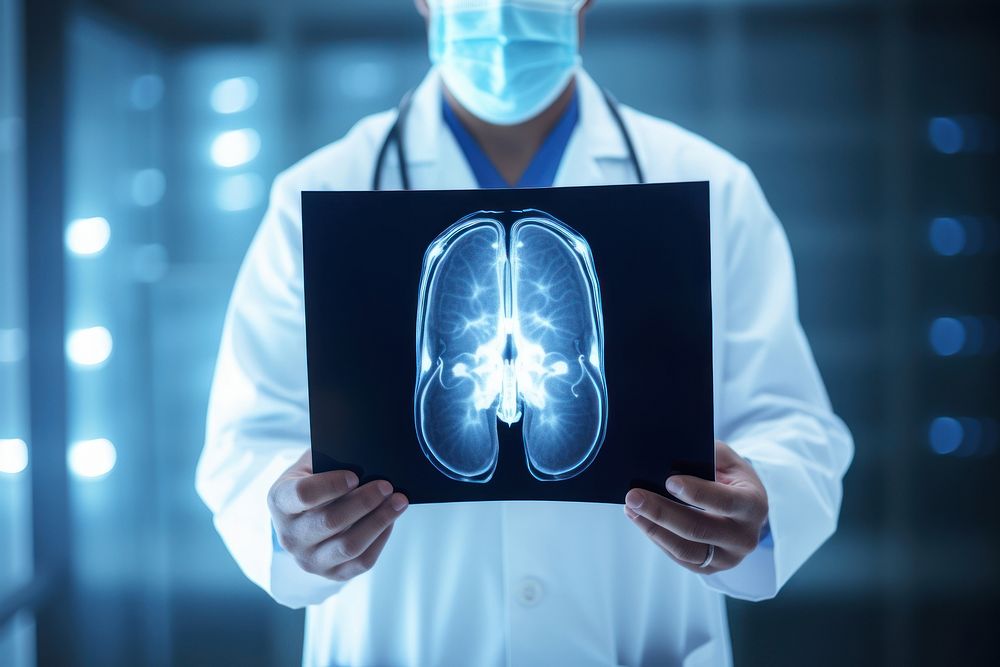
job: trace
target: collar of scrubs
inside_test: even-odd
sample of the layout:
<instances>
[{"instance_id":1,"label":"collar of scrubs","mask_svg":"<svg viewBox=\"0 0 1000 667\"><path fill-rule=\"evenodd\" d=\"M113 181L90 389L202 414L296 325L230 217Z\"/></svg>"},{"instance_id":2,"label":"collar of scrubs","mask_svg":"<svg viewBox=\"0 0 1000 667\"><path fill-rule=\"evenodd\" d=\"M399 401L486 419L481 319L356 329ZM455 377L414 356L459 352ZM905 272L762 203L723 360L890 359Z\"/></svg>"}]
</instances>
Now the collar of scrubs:
<instances>
[{"instance_id":1,"label":"collar of scrubs","mask_svg":"<svg viewBox=\"0 0 1000 667\"><path fill-rule=\"evenodd\" d=\"M570 138L577 124L579 109L576 91L557 123L546 137L520 178L513 188L535 187L548 187L552 186ZM506 188L508 184L468 130L462 124L452 108L442 96L441 106L443 119L458 143L480 188Z\"/></svg>"}]
</instances>

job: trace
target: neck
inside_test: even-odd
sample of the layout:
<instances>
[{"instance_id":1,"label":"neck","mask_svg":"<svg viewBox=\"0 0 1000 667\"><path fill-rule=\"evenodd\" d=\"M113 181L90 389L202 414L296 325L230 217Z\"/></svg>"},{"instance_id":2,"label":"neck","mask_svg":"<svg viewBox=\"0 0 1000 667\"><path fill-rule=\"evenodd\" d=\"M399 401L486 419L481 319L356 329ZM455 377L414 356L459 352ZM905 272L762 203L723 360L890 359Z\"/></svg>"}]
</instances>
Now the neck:
<instances>
[{"instance_id":1,"label":"neck","mask_svg":"<svg viewBox=\"0 0 1000 667\"><path fill-rule=\"evenodd\" d=\"M446 102L497 169L509 186L518 182L544 141L562 116L573 97L575 89L575 78L553 103L540 114L520 124L507 126L491 124L473 115L459 103L445 86L444 93Z\"/></svg>"}]
</instances>

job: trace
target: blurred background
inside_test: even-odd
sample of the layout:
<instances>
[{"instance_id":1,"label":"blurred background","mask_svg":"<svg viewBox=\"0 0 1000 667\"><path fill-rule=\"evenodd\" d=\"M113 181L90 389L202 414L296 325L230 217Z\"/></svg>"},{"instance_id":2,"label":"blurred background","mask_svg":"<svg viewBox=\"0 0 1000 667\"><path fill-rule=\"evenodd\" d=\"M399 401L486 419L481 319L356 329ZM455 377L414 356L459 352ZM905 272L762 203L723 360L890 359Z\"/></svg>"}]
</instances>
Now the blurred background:
<instances>
[{"instance_id":1,"label":"blurred background","mask_svg":"<svg viewBox=\"0 0 1000 667\"><path fill-rule=\"evenodd\" d=\"M301 659L303 613L280 607L243 577L222 544L193 488L194 468L202 443L207 394L228 295L276 173L342 134L364 114L392 107L428 68L423 24L408 0L171 0L0 0L0 665L292 665ZM1000 592L998 453L1000 308L998 147L1000 36L994 2L874 0L599 0L588 21L583 61L625 103L677 122L734 152L754 169L788 233L797 263L801 316L834 404L856 435L857 457L847 477L841 529L772 602L729 604L737 665L950 664L1000 664L995 632Z\"/></svg>"}]
</instances>

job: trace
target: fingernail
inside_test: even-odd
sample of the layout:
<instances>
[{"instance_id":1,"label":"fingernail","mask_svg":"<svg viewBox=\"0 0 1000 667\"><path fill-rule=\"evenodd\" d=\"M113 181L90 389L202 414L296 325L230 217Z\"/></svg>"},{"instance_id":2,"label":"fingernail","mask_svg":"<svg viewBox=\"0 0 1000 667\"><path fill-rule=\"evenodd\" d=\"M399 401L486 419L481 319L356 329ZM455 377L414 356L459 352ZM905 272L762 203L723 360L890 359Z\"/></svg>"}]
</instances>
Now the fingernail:
<instances>
[{"instance_id":1,"label":"fingernail","mask_svg":"<svg viewBox=\"0 0 1000 667\"><path fill-rule=\"evenodd\" d=\"M349 472L346 476L346 482L349 490L357 487L359 483L359 479L355 473Z\"/></svg>"},{"instance_id":2,"label":"fingernail","mask_svg":"<svg viewBox=\"0 0 1000 667\"><path fill-rule=\"evenodd\" d=\"M627 517L631 519L635 519L639 516L637 513L627 506L624 507L624 512Z\"/></svg>"},{"instance_id":3,"label":"fingernail","mask_svg":"<svg viewBox=\"0 0 1000 667\"><path fill-rule=\"evenodd\" d=\"M643 494L635 491L632 491L627 494L626 499L626 505L633 510L641 507L643 503L644 499Z\"/></svg>"},{"instance_id":4,"label":"fingernail","mask_svg":"<svg viewBox=\"0 0 1000 667\"><path fill-rule=\"evenodd\" d=\"M401 494L397 494L392 497L390 501L392 507L395 511L399 512L406 508L408 504L408 500Z\"/></svg>"},{"instance_id":5,"label":"fingernail","mask_svg":"<svg viewBox=\"0 0 1000 667\"><path fill-rule=\"evenodd\" d=\"M681 483L673 478L669 478L666 482L666 487L667 491L673 495L677 496L681 496L683 491L683 487Z\"/></svg>"},{"instance_id":6,"label":"fingernail","mask_svg":"<svg viewBox=\"0 0 1000 667\"><path fill-rule=\"evenodd\" d=\"M377 481L377 487L380 493L385 497L389 496L393 490L391 484L383 480Z\"/></svg>"}]
</instances>

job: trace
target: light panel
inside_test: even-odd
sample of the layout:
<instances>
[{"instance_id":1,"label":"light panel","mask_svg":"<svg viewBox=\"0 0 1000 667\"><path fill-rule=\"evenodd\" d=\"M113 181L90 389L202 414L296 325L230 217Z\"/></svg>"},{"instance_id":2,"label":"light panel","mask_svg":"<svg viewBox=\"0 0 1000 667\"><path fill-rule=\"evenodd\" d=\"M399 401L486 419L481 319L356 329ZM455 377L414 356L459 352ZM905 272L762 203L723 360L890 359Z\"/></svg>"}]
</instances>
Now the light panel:
<instances>
[{"instance_id":1,"label":"light panel","mask_svg":"<svg viewBox=\"0 0 1000 667\"><path fill-rule=\"evenodd\" d=\"M250 128L245 128L223 132L214 139L211 146L211 156L216 165L225 168L232 168L249 162L256 157L260 149L260 136L256 131Z\"/></svg>"},{"instance_id":2,"label":"light panel","mask_svg":"<svg viewBox=\"0 0 1000 667\"><path fill-rule=\"evenodd\" d=\"M113 340L109 331L105 327L98 326L72 331L67 339L66 352L70 361L79 366L92 367L102 364L109 358L113 348Z\"/></svg>"},{"instance_id":3,"label":"light panel","mask_svg":"<svg viewBox=\"0 0 1000 667\"><path fill-rule=\"evenodd\" d=\"M105 217L92 217L75 219L68 226L65 233L65 242L68 249L73 253L80 256L93 256L101 253L109 243L111 235L110 225Z\"/></svg>"},{"instance_id":4,"label":"light panel","mask_svg":"<svg viewBox=\"0 0 1000 667\"><path fill-rule=\"evenodd\" d=\"M29 458L27 444L22 439L0 439L0 473L11 475L15 475L24 471L27 467Z\"/></svg>"},{"instance_id":5,"label":"light panel","mask_svg":"<svg viewBox=\"0 0 1000 667\"><path fill-rule=\"evenodd\" d=\"M67 461L70 471L78 477L90 479L100 478L108 474L114 467L117 461L117 452L113 443L105 437L74 442L70 447L67 453Z\"/></svg>"}]
</instances>

